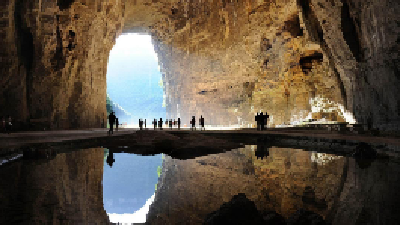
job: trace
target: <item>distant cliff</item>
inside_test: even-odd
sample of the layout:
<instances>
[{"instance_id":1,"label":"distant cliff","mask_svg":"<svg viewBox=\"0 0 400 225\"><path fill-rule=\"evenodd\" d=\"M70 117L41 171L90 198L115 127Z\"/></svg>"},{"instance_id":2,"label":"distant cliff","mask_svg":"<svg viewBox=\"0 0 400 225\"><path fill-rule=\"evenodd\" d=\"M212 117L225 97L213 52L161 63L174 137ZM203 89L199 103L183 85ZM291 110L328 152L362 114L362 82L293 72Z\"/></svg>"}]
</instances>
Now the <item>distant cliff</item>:
<instances>
[{"instance_id":1,"label":"distant cliff","mask_svg":"<svg viewBox=\"0 0 400 225\"><path fill-rule=\"evenodd\" d=\"M132 114L128 112L124 109L118 104L112 101L112 100L107 93L106 107L107 109L107 115L108 115L113 111L118 119L120 124L126 123L129 124L133 123L133 119Z\"/></svg>"}]
</instances>

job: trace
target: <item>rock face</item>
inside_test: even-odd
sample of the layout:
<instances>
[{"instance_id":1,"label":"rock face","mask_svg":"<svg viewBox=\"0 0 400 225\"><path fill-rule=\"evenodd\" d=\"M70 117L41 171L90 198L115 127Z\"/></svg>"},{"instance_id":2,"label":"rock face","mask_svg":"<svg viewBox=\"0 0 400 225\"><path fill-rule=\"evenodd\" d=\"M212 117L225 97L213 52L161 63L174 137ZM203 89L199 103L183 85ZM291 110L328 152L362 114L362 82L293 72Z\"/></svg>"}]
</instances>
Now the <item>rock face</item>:
<instances>
[{"instance_id":1,"label":"rock face","mask_svg":"<svg viewBox=\"0 0 400 225\"><path fill-rule=\"evenodd\" d=\"M207 124L231 125L236 124L246 125L254 123L254 114L260 110L269 112L272 124L288 123L315 116L310 99L316 98L342 105L353 113L358 123L368 123L381 129L399 130L400 118L400 101L396 95L399 91L399 29L400 14L399 1L381 0L364 1L358 0L309 0L231 1L193 0L189 1L111 0L52 0L21 1L6 0L2 2L0 32L3 42L0 48L1 79L0 114L11 114L22 123L40 121L53 128L99 127L106 118L106 70L109 53L118 34L132 32L151 33L162 71L169 119L179 117L187 124L192 115L204 115ZM330 118L337 120L349 120L337 109Z\"/></svg>"},{"instance_id":2,"label":"rock face","mask_svg":"<svg viewBox=\"0 0 400 225\"><path fill-rule=\"evenodd\" d=\"M102 148L100 149L87 149L65 154L59 154L50 160L43 159L27 160L12 163L3 167L0 174L2 181L0 184L0 199L2 203L0 206L0 224L109 224L109 220L103 205L103 189L102 185L103 173L103 161L104 153Z\"/></svg>"},{"instance_id":3,"label":"rock face","mask_svg":"<svg viewBox=\"0 0 400 225\"><path fill-rule=\"evenodd\" d=\"M246 146L246 148L234 150L224 153L184 160L173 159L167 156L163 162L162 173L158 183L154 201L147 215L147 223L152 224L179 224L183 223L202 224L213 217L226 220L226 216L235 211L234 203L235 195L242 193L252 202L265 219L271 218L271 212L283 216L288 224L325 224L350 224L395 224L400 218L396 205L400 198L398 193L400 174L395 162L391 161L376 160L367 167L360 166L355 159L326 154L300 150L274 147L269 148L269 157L257 158L254 151L256 146ZM253 213L250 205L248 215ZM310 220L316 223L305 222Z\"/></svg>"},{"instance_id":4,"label":"rock face","mask_svg":"<svg viewBox=\"0 0 400 225\"><path fill-rule=\"evenodd\" d=\"M318 163L312 152L290 149L271 148L269 157L263 159L255 157L254 147L246 146L246 148L233 150L229 152L201 157L195 159L179 160L166 157L163 163L163 171L158 183L154 202L151 206L146 221L151 224L178 224L187 221L191 224L202 224L209 214L217 210L225 203L230 201L235 194L244 193L249 200L254 201L255 205L260 213L276 212L287 219L300 208L314 212L325 218L334 211L335 202L343 184L342 177L346 167L344 158L339 158L325 163Z\"/></svg>"}]
</instances>

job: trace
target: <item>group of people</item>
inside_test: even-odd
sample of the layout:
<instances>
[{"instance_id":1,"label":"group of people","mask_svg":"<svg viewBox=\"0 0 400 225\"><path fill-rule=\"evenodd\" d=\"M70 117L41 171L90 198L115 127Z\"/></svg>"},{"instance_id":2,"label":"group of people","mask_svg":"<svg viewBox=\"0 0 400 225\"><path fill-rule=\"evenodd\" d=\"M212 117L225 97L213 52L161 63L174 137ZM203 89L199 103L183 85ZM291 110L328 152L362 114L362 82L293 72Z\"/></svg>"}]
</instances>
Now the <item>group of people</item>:
<instances>
[{"instance_id":1,"label":"group of people","mask_svg":"<svg viewBox=\"0 0 400 225\"><path fill-rule=\"evenodd\" d=\"M166 119L165 123L166 127L168 125L171 130L173 127L174 126L178 126L178 129L180 129L181 123L181 121L179 117L176 121L175 118L172 122L172 119ZM161 131L162 129L163 121L161 117L159 121L158 122L155 118L152 122L154 129L158 128L156 127L160 128ZM139 122L140 129L142 129L142 127Z\"/></svg>"},{"instance_id":2,"label":"group of people","mask_svg":"<svg viewBox=\"0 0 400 225\"><path fill-rule=\"evenodd\" d=\"M118 131L118 127L119 123L118 119L115 115L114 112L111 112L109 116L109 124L110 126L109 135L113 134L113 128L115 122L116 125L116 131Z\"/></svg>"},{"instance_id":3,"label":"group of people","mask_svg":"<svg viewBox=\"0 0 400 225\"><path fill-rule=\"evenodd\" d=\"M257 130L265 130L265 126L269 117L269 116L266 112L264 115L262 111L261 113L256 115L255 120L257 124ZM109 134L113 134L113 127L115 123L117 132L119 123L118 119L112 111L109 116L109 121L110 127ZM168 128L172 129L174 125L175 126L177 125L179 130L180 129L181 123L181 121L179 117L176 122L176 120L168 119L165 120L165 125L170 127ZM163 119L161 117L159 121L158 122L155 118L152 122L154 129L159 128L162 130L163 123ZM201 114L201 116L199 119L200 130L204 129L205 131L205 124L204 119ZM192 118L190 122L191 126L191 130L195 130L196 128L196 121L195 116L192 116ZM3 126L4 130L11 130L11 117L9 117L9 128L6 128L6 123L5 118L2 118L3 122ZM139 119L139 126L141 131L143 128L143 124L146 129L146 124L147 122L145 118L145 120Z\"/></svg>"},{"instance_id":4,"label":"group of people","mask_svg":"<svg viewBox=\"0 0 400 225\"><path fill-rule=\"evenodd\" d=\"M256 116L255 115L255 120L257 123L257 130L265 130L265 126L267 123L267 119L268 121L269 116L266 112L265 115L264 115L262 111L259 115L258 112Z\"/></svg>"},{"instance_id":5,"label":"group of people","mask_svg":"<svg viewBox=\"0 0 400 225\"><path fill-rule=\"evenodd\" d=\"M7 117L1 116L1 120L0 120L2 124L2 132L5 133L10 133L12 129L12 120L11 116L5 116Z\"/></svg>"},{"instance_id":6,"label":"group of people","mask_svg":"<svg viewBox=\"0 0 400 225\"><path fill-rule=\"evenodd\" d=\"M202 114L200 119L199 117L200 130L204 129L205 130L204 124L205 126L204 119L202 116ZM191 129L194 130L196 129L195 123L196 124L195 116L192 116L192 120L190 122L191 126L192 124Z\"/></svg>"}]
</instances>

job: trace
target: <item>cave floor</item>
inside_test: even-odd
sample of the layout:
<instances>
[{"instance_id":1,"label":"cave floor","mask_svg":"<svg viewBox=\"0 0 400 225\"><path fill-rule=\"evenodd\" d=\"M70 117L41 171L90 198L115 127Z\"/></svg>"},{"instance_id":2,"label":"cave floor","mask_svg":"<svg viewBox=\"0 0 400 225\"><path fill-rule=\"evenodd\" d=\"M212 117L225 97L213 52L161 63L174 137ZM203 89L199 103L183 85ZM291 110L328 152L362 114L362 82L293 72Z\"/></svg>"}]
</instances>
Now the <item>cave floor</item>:
<instances>
[{"instance_id":1,"label":"cave floor","mask_svg":"<svg viewBox=\"0 0 400 225\"><path fill-rule=\"evenodd\" d=\"M182 128L179 130L176 128L164 128L161 132L165 132L173 134L188 134L189 132L215 136L239 136L243 138L250 137L262 137L271 136L284 138L305 139L309 139L315 141L321 140L326 141L351 142L355 143L360 142L375 144L385 144L389 145L400 146L400 138L396 136L389 136L365 134L356 134L352 132L343 131L343 132L323 130L301 130L288 128L272 129L268 129L264 131L258 131L254 129L226 130L204 130L200 131L199 129L193 131L188 128ZM88 139L105 137L109 137L108 133L108 129L95 128L93 129L69 130L37 131L13 132L9 134L1 133L0 136L0 150L6 148L12 148L28 144L41 143L51 143L76 140ZM152 131L160 132L160 130L151 128L144 129L141 131L137 128L120 128L119 131L115 131L112 136L115 137L132 134L137 132Z\"/></svg>"}]
</instances>

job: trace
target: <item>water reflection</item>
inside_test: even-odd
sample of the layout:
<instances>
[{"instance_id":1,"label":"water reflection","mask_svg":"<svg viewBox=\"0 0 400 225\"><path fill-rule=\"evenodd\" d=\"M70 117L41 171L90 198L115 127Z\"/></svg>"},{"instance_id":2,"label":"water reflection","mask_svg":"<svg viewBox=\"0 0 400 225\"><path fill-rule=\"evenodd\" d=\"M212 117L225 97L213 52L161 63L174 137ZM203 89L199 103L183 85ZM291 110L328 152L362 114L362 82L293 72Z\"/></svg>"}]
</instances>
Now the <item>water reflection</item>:
<instances>
[{"instance_id":1,"label":"water reflection","mask_svg":"<svg viewBox=\"0 0 400 225\"><path fill-rule=\"evenodd\" d=\"M298 149L276 147L265 141L258 140L252 145L217 154L212 154L195 158L189 157L183 160L161 155L149 156L113 152L102 148L83 149L65 153L55 153L53 149L43 148L32 154L5 163L0 166L0 215L0 224L108 224L112 221L127 222L142 222L146 219L149 224L203 224L206 219L217 221L218 215L222 215L220 208L233 207L238 204L254 205L254 209L249 213L259 213L261 220L273 219L287 223L308 217L334 224L395 224L400 218L396 210L400 198L398 192L400 185L400 166L392 160L378 158L370 160L376 154L367 146L358 146L355 156L362 155L355 158ZM107 163L113 154L112 167ZM359 163L368 158L368 165ZM241 211L238 215L245 216L245 211Z\"/></svg>"},{"instance_id":2,"label":"water reflection","mask_svg":"<svg viewBox=\"0 0 400 225\"><path fill-rule=\"evenodd\" d=\"M41 148L37 153L23 159L15 160L0 167L0 176L1 180L0 185L0 224L107 224L109 221L103 207L103 190L102 186L103 162L103 148L95 148L54 155L52 149ZM46 157L51 154L53 157Z\"/></svg>"},{"instance_id":3,"label":"water reflection","mask_svg":"<svg viewBox=\"0 0 400 225\"><path fill-rule=\"evenodd\" d=\"M306 151L299 149L281 148L258 143L253 145L223 153L183 160L174 159L167 156L163 163L163 174L158 184L161 188L156 193L155 200L149 211L148 220L149 224L178 224L182 223L201 224L211 213L216 214L228 211L222 208L224 203L230 205L235 199L235 195L242 193L255 204L257 209L264 218L273 213L283 216L288 223L304 217L319 218L333 224L360 224L360 221L365 221L365 215L370 215L368 224L393 224L399 217L395 212L400 199L394 190L399 188L399 165L393 162L379 160L373 161L369 168L360 168L355 159L329 154ZM375 190L371 194L368 190Z\"/></svg>"},{"instance_id":4,"label":"water reflection","mask_svg":"<svg viewBox=\"0 0 400 225\"><path fill-rule=\"evenodd\" d=\"M128 221L130 222L145 222L145 217L147 213L148 207L152 202L151 199L155 192L155 188L158 180L157 168L162 164L162 156L161 154L153 156L141 156L133 154L121 153L115 154L111 151L108 151L107 161L104 165L103 182L103 187L104 205L105 209L109 215L111 222L124 222L117 220L122 216L118 214L131 214L129 215L125 215L124 218L128 217L133 220ZM135 216L133 214L141 209ZM112 167L108 164L115 163ZM147 207L143 208L146 204L147 202Z\"/></svg>"}]
</instances>

